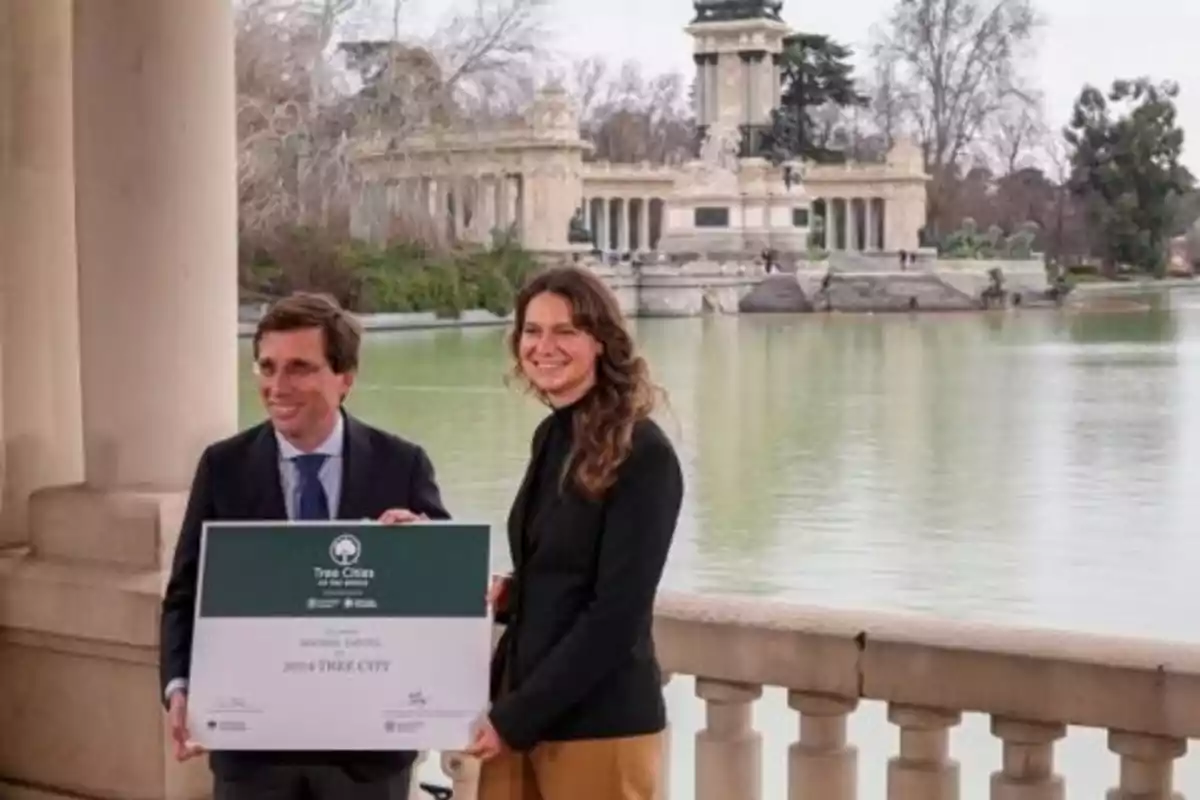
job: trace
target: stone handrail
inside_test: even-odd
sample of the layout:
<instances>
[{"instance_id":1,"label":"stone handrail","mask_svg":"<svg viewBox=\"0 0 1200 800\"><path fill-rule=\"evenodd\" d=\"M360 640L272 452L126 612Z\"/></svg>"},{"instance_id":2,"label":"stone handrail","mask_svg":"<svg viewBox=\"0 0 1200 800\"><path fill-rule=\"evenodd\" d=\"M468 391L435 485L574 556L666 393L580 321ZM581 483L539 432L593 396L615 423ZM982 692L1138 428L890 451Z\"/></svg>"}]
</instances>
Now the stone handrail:
<instances>
[{"instance_id":1,"label":"stone handrail","mask_svg":"<svg viewBox=\"0 0 1200 800\"><path fill-rule=\"evenodd\" d=\"M584 178L593 177L599 179L615 176L619 178L628 175L658 179L662 180L675 179L679 173L679 169L673 166L653 163L644 161L640 162L614 162L602 160L584 162L582 172Z\"/></svg>"},{"instance_id":2,"label":"stone handrail","mask_svg":"<svg viewBox=\"0 0 1200 800\"><path fill-rule=\"evenodd\" d=\"M1002 742L1002 758L991 778L992 800L1062 800L1064 781L1054 771L1054 745L1071 725L1107 730L1109 749L1120 758L1119 780L1107 800L1166 800L1173 797L1173 763L1185 753L1188 739L1200 737L1200 646L1037 629L958 622L893 614L839 611L759 601L670 594L660 599L654 633L664 673L696 676L696 694L706 703L706 726L696 735L696 796L698 800L761 800L761 735L752 728L751 708L766 687L783 687L800 720L798 740L788 749L788 798L857 799L857 747L847 742L847 721L862 699L886 702L889 721L900 729L900 752L887 763L887 800L958 800L960 768L949 752L949 734L967 711L990 715L992 734ZM473 800L477 764L449 752L441 757L443 769L456 785L455 800Z\"/></svg>"},{"instance_id":3,"label":"stone handrail","mask_svg":"<svg viewBox=\"0 0 1200 800\"><path fill-rule=\"evenodd\" d=\"M593 150L593 145L578 136L577 131L552 128L535 128L522 125L504 127L486 128L476 130L447 128L442 130L424 131L409 133L402 137L389 137L380 133L353 146L352 158L364 160L377 159L426 158L454 153L490 153L500 148L539 147L569 148L589 152Z\"/></svg>"},{"instance_id":4,"label":"stone handrail","mask_svg":"<svg viewBox=\"0 0 1200 800\"><path fill-rule=\"evenodd\" d=\"M810 183L843 183L848 180L891 182L902 181L926 182L932 179L919 168L913 169L900 164L860 162L848 161L840 164L832 165L821 164L808 166L804 174L806 185Z\"/></svg>"}]
</instances>

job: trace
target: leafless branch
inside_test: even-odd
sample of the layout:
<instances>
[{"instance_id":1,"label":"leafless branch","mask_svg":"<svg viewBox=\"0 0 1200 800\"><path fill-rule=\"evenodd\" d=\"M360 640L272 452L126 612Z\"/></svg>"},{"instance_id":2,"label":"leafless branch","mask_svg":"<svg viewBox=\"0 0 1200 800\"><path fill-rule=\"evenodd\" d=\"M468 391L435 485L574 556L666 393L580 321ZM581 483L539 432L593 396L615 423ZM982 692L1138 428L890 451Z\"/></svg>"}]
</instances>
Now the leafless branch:
<instances>
[{"instance_id":1,"label":"leafless branch","mask_svg":"<svg viewBox=\"0 0 1200 800\"><path fill-rule=\"evenodd\" d=\"M365 191L352 154L357 140L382 135L399 142L422 126L462 122L479 108L468 108L470 96L509 97L515 109L532 96L529 67L539 52L542 15L550 0L470 0L472 11L455 15L429 42L401 38L405 0L240 0L237 6L237 64L240 204L242 230L258 236L292 225L336 225L347 218L350 205ZM369 36L385 17L391 37ZM413 228L422 226L416 218L429 211L413 207Z\"/></svg>"},{"instance_id":2,"label":"leafless branch","mask_svg":"<svg viewBox=\"0 0 1200 800\"><path fill-rule=\"evenodd\" d=\"M936 231L942 200L938 186L951 179L970 148L978 142L989 120L1008 105L1032 101L1022 85L1018 69L1041 21L1030 0L899 0L873 49L878 62L892 67L901 106L923 149L927 166L934 177L928 210Z\"/></svg>"},{"instance_id":3,"label":"leafless branch","mask_svg":"<svg viewBox=\"0 0 1200 800\"><path fill-rule=\"evenodd\" d=\"M1032 98L1012 97L997 111L988 125L987 147L987 160L994 165L994 171L1000 176L1009 175L1024 167L1034 163L1048 131L1041 113L1040 103Z\"/></svg>"},{"instance_id":4,"label":"leafless branch","mask_svg":"<svg viewBox=\"0 0 1200 800\"><path fill-rule=\"evenodd\" d=\"M450 86L487 74L494 75L514 66L528 64L530 59L541 52L540 43L546 35L543 12L548 8L550 0L476 0L473 13L456 15L433 42L434 49L444 55L445 81Z\"/></svg>"},{"instance_id":5,"label":"leafless branch","mask_svg":"<svg viewBox=\"0 0 1200 800\"><path fill-rule=\"evenodd\" d=\"M878 60L894 68L894 77L903 90L907 112L922 135L930 169L939 170L956 164L967 146L979 135L987 118L1010 100L1026 96L1016 73L1022 51L1040 22L1029 0L899 0L875 51Z\"/></svg>"}]
</instances>

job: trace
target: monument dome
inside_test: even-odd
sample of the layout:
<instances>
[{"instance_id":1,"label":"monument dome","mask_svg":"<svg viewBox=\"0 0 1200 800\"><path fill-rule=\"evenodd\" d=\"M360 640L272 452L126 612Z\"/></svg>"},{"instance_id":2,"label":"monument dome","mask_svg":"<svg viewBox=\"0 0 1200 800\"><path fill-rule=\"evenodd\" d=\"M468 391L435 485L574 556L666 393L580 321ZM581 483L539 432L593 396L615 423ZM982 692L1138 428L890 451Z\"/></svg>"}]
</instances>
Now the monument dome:
<instances>
[{"instance_id":1,"label":"monument dome","mask_svg":"<svg viewBox=\"0 0 1200 800\"><path fill-rule=\"evenodd\" d=\"M769 19L781 22L782 0L694 0L694 8L696 16L692 23L756 19Z\"/></svg>"}]
</instances>

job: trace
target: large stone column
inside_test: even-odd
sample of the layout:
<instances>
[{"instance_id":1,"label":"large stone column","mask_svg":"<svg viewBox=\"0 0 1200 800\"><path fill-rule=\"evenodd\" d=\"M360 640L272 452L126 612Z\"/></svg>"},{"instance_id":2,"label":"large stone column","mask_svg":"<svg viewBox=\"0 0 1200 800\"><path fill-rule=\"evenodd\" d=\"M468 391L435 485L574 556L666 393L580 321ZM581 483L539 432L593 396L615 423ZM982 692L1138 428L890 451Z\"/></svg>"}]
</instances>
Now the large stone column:
<instances>
[{"instance_id":1,"label":"large stone column","mask_svg":"<svg viewBox=\"0 0 1200 800\"><path fill-rule=\"evenodd\" d=\"M159 0L78 0L75 5L77 213L81 311L83 410L86 480L95 488L135 487L175 489L186 488L205 444L234 430L237 422L236 277L237 219L233 20L230 0L189 0L185 3L164 3Z\"/></svg>"},{"instance_id":2,"label":"large stone column","mask_svg":"<svg viewBox=\"0 0 1200 800\"><path fill-rule=\"evenodd\" d=\"M618 252L623 254L629 251L630 247L630 205L628 197L614 201L619 209L619 215L617 221L617 248Z\"/></svg>"},{"instance_id":3,"label":"large stone column","mask_svg":"<svg viewBox=\"0 0 1200 800\"><path fill-rule=\"evenodd\" d=\"M202 759L180 768L168 753L158 675L158 621L164 561L170 558L194 466L204 445L236 428L236 185L232 8L230 0L76 0L73 8L75 206L83 412L54 412L55 429L70 432L82 416L85 484L44 489L29 501L30 556L0 556L0 721L0 797L40 799L117 797L141 800L192 800L207 795L212 780ZM40 209L55 210L65 205L61 143L73 125L48 77L41 76L36 105L55 105L35 130L46 139L41 179ZM55 292L69 284L61 267L64 251L38 248L58 260L36 265L53 277L18 272L23 287ZM65 19L58 0L24 0L17 5L51 29ZM31 41L37 65L58 63ZM5 365L5 395L22 388ZM54 363L58 354L39 350L36 357ZM53 302L73 306L73 298L54 296Z\"/></svg>"},{"instance_id":4,"label":"large stone column","mask_svg":"<svg viewBox=\"0 0 1200 800\"><path fill-rule=\"evenodd\" d=\"M644 196L639 201L639 222L638 249L645 253L652 252L653 248L651 243L650 226L650 198Z\"/></svg>"},{"instance_id":5,"label":"large stone column","mask_svg":"<svg viewBox=\"0 0 1200 800\"><path fill-rule=\"evenodd\" d=\"M3 275L2 325L3 361L3 492L0 545L24 542L27 537L27 502L31 493L43 487L78 482L82 477L78 304L75 253L75 219L72 138L71 0L5 0L0 17L0 53L8 54L0 64L0 119L0 269Z\"/></svg>"}]
</instances>

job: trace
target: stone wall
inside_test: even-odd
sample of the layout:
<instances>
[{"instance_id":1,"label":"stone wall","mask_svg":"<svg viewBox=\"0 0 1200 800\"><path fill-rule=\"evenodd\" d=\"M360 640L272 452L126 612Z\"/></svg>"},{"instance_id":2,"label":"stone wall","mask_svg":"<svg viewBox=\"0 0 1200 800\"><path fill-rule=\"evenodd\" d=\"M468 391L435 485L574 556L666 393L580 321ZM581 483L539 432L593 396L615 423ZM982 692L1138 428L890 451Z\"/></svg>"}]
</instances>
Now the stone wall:
<instances>
[{"instance_id":1,"label":"stone wall","mask_svg":"<svg viewBox=\"0 0 1200 800\"><path fill-rule=\"evenodd\" d=\"M635 267L626 262L611 264L584 262L603 278L616 295L624 313L631 316L650 317L688 317L708 313L738 314L739 301L764 278L763 268L747 261L722 261L695 260L678 265L642 265Z\"/></svg>"},{"instance_id":2,"label":"stone wall","mask_svg":"<svg viewBox=\"0 0 1200 800\"><path fill-rule=\"evenodd\" d=\"M824 300L816 298L816 307L843 312L936 311L965 311L978 309L979 305L973 297L941 279L937 274L912 272L893 272L895 273L842 274L833 276L825 292Z\"/></svg>"},{"instance_id":3,"label":"stone wall","mask_svg":"<svg viewBox=\"0 0 1200 800\"><path fill-rule=\"evenodd\" d=\"M905 271L887 271L876 269L860 271L831 271L828 264L801 263L793 274L770 276L745 297L739 310L743 313L834 311L853 313L868 313L898 311L966 311L981 309L980 295L991 282L986 270L997 266L1003 271L1006 291L1023 295L1025 303L1034 295L1040 298L1048 286L1044 270L1039 261L939 261Z\"/></svg>"},{"instance_id":4,"label":"stone wall","mask_svg":"<svg viewBox=\"0 0 1200 800\"><path fill-rule=\"evenodd\" d=\"M1042 293L1049 287L1043 262L1036 260L964 260L940 259L932 266L939 277L961 291L976 298L991 282L986 272L993 268L999 268L1004 276L1006 291L1025 294Z\"/></svg>"}]
</instances>

